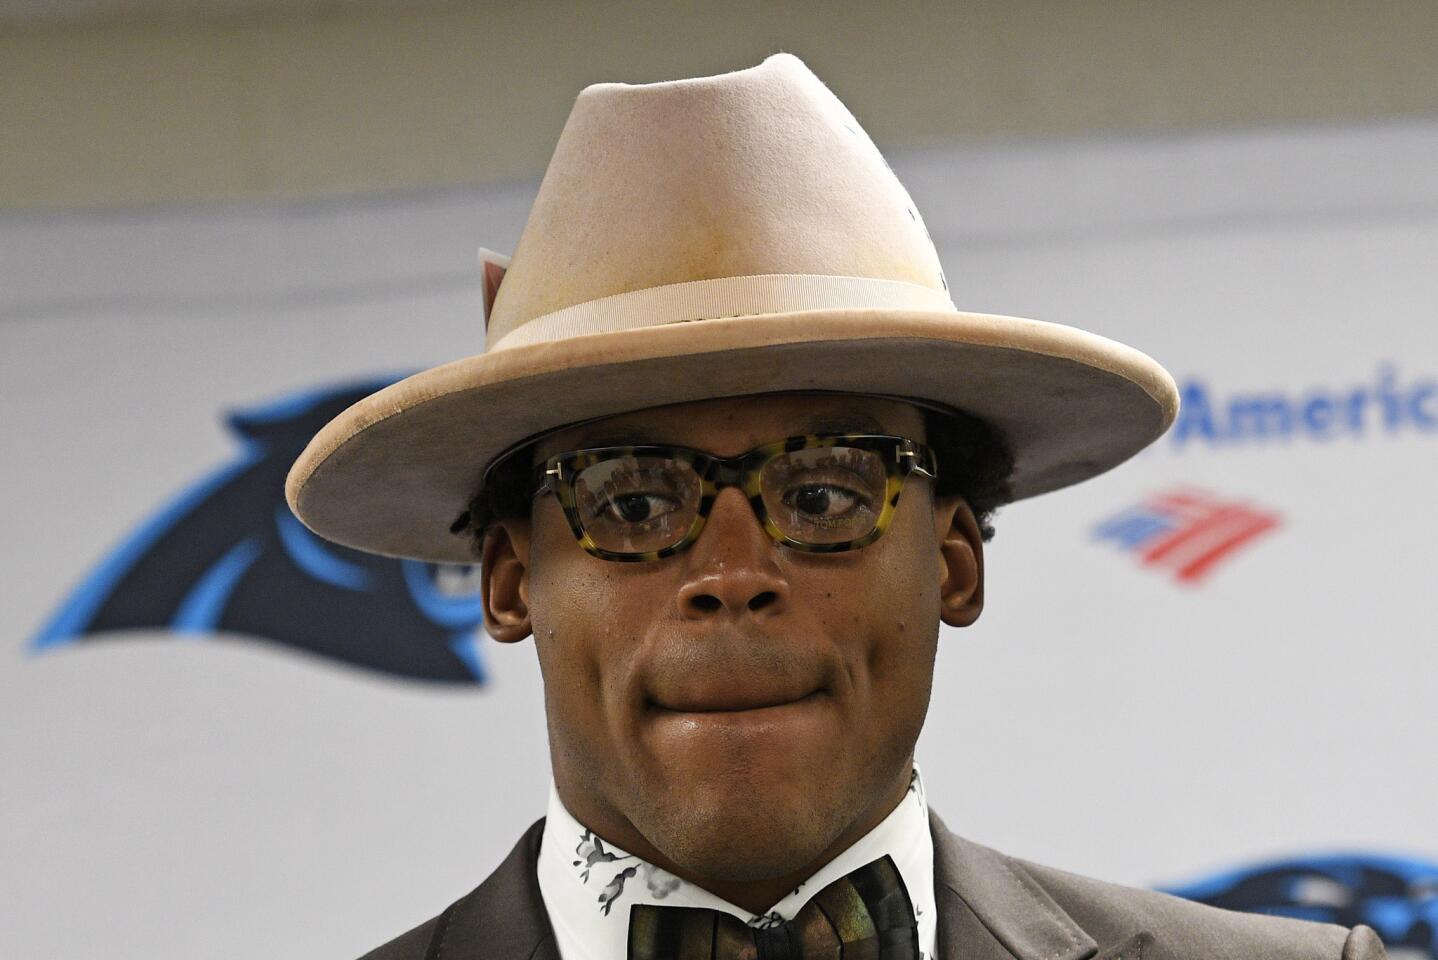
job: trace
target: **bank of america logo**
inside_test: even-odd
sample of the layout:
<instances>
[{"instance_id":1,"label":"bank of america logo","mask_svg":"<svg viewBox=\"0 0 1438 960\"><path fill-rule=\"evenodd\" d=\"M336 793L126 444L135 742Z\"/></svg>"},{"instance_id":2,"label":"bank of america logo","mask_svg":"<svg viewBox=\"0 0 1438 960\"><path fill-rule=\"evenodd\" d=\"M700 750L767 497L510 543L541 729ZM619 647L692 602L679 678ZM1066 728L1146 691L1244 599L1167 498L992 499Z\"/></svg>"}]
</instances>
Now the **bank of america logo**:
<instances>
[{"instance_id":1,"label":"bank of america logo","mask_svg":"<svg viewBox=\"0 0 1438 960\"><path fill-rule=\"evenodd\" d=\"M1163 492L1099 523L1093 530L1094 540L1114 544L1134 554L1141 564L1170 574L1178 582L1193 586L1205 581L1222 562L1280 526L1281 517L1271 510L1226 498L1208 491L1186 487Z\"/></svg>"}]
</instances>

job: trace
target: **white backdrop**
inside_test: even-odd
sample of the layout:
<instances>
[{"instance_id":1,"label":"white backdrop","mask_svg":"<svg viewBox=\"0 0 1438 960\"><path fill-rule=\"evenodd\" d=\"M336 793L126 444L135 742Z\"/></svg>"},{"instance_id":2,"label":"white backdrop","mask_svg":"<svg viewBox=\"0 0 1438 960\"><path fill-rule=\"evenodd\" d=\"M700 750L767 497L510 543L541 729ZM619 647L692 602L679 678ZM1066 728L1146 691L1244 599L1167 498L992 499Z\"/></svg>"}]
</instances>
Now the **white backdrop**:
<instances>
[{"instance_id":1,"label":"white backdrop","mask_svg":"<svg viewBox=\"0 0 1438 960\"><path fill-rule=\"evenodd\" d=\"M1000 511L988 558L987 609L977 626L943 635L932 709L919 749L932 803L958 832L1016 854L1125 883L1157 885L1280 854L1349 849L1438 858L1438 768L1431 762L1438 707L1434 541L1438 534L1438 334L1438 122L1423 124L931 150L891 158L929 223L960 308L1072 323L1131 343L1162 361L1212 414L1103 478ZM402 681L242 638L140 634L31 654L26 649L73 587L142 520L237 453L218 416L309 388L438 363L480 349L476 246L512 250L534 187L310 203L0 218L0 501L7 536L0 584L0 958L352 957L430 916L482 879L542 809L548 773L538 675L529 646L482 645L488 685L458 690ZM1100 525L1180 486L1248 505L1278 521L1189 584L1113 540L1094 536Z\"/></svg>"}]
</instances>

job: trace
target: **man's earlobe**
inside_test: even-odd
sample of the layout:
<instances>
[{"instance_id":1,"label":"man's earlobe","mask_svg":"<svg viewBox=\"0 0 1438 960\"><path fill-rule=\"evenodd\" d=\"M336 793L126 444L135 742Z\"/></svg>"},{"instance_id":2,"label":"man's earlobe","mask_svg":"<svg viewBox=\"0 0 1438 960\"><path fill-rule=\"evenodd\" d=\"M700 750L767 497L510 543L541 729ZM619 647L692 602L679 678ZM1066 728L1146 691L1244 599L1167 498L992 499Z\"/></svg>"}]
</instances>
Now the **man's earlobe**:
<instances>
[{"instance_id":1,"label":"man's earlobe","mask_svg":"<svg viewBox=\"0 0 1438 960\"><path fill-rule=\"evenodd\" d=\"M941 621L951 626L966 627L976 621L983 609L983 540L977 521L966 501L958 495L945 495L935 499L939 555Z\"/></svg>"},{"instance_id":2,"label":"man's earlobe","mask_svg":"<svg viewBox=\"0 0 1438 960\"><path fill-rule=\"evenodd\" d=\"M505 520L494 524L485 532L481 557L485 629L496 641L508 643L517 642L529 636L532 631L528 602L528 526L526 522Z\"/></svg>"}]
</instances>

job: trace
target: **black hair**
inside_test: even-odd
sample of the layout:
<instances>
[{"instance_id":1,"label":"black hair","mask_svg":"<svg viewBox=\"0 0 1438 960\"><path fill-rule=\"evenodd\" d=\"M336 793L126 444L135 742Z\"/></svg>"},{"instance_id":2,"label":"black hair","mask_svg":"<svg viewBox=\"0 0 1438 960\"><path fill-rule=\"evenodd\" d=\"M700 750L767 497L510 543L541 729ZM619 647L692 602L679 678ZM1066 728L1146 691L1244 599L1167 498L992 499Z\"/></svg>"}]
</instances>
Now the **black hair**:
<instances>
[{"instance_id":1,"label":"black hair","mask_svg":"<svg viewBox=\"0 0 1438 960\"><path fill-rule=\"evenodd\" d=\"M975 515L983 541L990 541L995 533L992 521L997 508L1013 500L1009 482L1013 469L1013 457L1002 434L985 421L961 411L942 413L925 409L924 414L927 443L934 451L938 467L938 477L935 483L935 495L959 494Z\"/></svg>"},{"instance_id":2,"label":"black hair","mask_svg":"<svg viewBox=\"0 0 1438 960\"><path fill-rule=\"evenodd\" d=\"M938 467L935 495L960 494L974 514L984 542L991 540L995 532L992 521L996 509L1012 500L1009 483L1014 461L1003 436L987 422L958 410L945 413L923 408L927 442L934 451ZM532 471L529 445L511 453L491 471L488 485L476 495L450 529L453 534L470 536L473 555L479 559L486 530L501 519L529 517Z\"/></svg>"}]
</instances>

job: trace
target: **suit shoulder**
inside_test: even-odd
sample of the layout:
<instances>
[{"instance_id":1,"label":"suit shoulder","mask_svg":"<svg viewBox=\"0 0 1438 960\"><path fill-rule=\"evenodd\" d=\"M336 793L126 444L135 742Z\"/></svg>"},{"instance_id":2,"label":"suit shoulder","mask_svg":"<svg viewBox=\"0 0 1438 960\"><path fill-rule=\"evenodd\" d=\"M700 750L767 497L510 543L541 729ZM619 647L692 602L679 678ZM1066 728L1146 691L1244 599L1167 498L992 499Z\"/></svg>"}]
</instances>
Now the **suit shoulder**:
<instances>
[{"instance_id":1,"label":"suit shoulder","mask_svg":"<svg viewBox=\"0 0 1438 960\"><path fill-rule=\"evenodd\" d=\"M1350 929L1339 925L1223 909L1164 893L1112 883L1023 860L1005 857L1009 864L1032 879L1082 927L1096 937L1131 938L1136 930L1150 933L1154 950L1141 955L1176 960L1251 960L1256 957L1274 960L1380 960L1385 956L1381 942L1370 928L1363 926Z\"/></svg>"},{"instance_id":2,"label":"suit shoulder","mask_svg":"<svg viewBox=\"0 0 1438 960\"><path fill-rule=\"evenodd\" d=\"M445 913L435 916L363 955L359 960L423 960Z\"/></svg>"},{"instance_id":3,"label":"suit shoulder","mask_svg":"<svg viewBox=\"0 0 1438 960\"><path fill-rule=\"evenodd\" d=\"M506 857L479 885L453 902L439 914L364 955L360 960L426 960L431 957L473 955L483 943L487 956L531 956L552 934L538 886L536 863L545 819L539 818L524 832Z\"/></svg>"}]
</instances>

